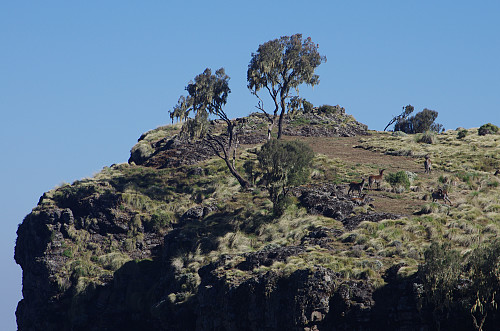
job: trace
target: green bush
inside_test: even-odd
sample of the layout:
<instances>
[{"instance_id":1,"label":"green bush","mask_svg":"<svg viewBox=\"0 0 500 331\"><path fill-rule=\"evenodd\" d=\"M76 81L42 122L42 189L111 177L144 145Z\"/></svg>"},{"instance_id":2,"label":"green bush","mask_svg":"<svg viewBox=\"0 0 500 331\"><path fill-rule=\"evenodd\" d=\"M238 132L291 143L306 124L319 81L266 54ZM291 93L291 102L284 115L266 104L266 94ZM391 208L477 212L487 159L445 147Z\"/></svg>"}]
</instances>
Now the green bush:
<instances>
[{"instance_id":1,"label":"green bush","mask_svg":"<svg viewBox=\"0 0 500 331\"><path fill-rule=\"evenodd\" d=\"M436 143L437 139L436 137L436 133L432 131L429 130L419 135L416 140L419 143L423 143L432 144Z\"/></svg>"},{"instance_id":2,"label":"green bush","mask_svg":"<svg viewBox=\"0 0 500 331\"><path fill-rule=\"evenodd\" d=\"M151 215L151 219L147 222L146 221L144 225L145 231L149 232L150 231L159 232L167 227L171 225L173 217L172 213L167 211L157 210Z\"/></svg>"},{"instance_id":3,"label":"green bush","mask_svg":"<svg viewBox=\"0 0 500 331\"><path fill-rule=\"evenodd\" d=\"M467 133L468 133L467 130L463 129L465 130L460 130L457 135L457 137L458 139L462 139L466 137Z\"/></svg>"},{"instance_id":4,"label":"green bush","mask_svg":"<svg viewBox=\"0 0 500 331\"><path fill-rule=\"evenodd\" d=\"M482 136L489 134L494 134L498 133L499 128L495 125L490 123L488 123L483 125L478 129L478 133L481 137Z\"/></svg>"},{"instance_id":5,"label":"green bush","mask_svg":"<svg viewBox=\"0 0 500 331\"><path fill-rule=\"evenodd\" d=\"M402 187L407 190L409 189L411 184L408 176L406 172L404 171L400 171L396 173L389 173L385 178L388 183L394 188L398 187Z\"/></svg>"},{"instance_id":6,"label":"green bush","mask_svg":"<svg viewBox=\"0 0 500 331\"><path fill-rule=\"evenodd\" d=\"M436 111L425 108L414 116L410 117L402 117L397 120L394 127L394 131L402 131L409 134L422 133L426 131L433 131L439 133L444 130L442 125L434 122L438 116L438 112Z\"/></svg>"},{"instance_id":7,"label":"green bush","mask_svg":"<svg viewBox=\"0 0 500 331\"><path fill-rule=\"evenodd\" d=\"M428 249L424 252L425 262L419 266L419 276L423 283L423 287L426 301L437 311L445 311L449 310L454 301L453 291L456 287L460 277L461 265L461 257L458 251L451 249L450 244L440 244L433 242Z\"/></svg>"},{"instance_id":8,"label":"green bush","mask_svg":"<svg viewBox=\"0 0 500 331\"><path fill-rule=\"evenodd\" d=\"M273 211L276 216L281 216L289 203L288 194L291 187L305 183L309 179L310 165L314 156L312 149L304 143L297 141L286 142L281 140L272 139L263 145L257 156L263 177L263 182L266 186L273 204Z\"/></svg>"},{"instance_id":9,"label":"green bush","mask_svg":"<svg viewBox=\"0 0 500 331\"><path fill-rule=\"evenodd\" d=\"M318 108L318 113L327 115L336 113L345 114L345 110L344 108L339 106L339 105L334 106L328 105L323 105L319 107Z\"/></svg>"},{"instance_id":10,"label":"green bush","mask_svg":"<svg viewBox=\"0 0 500 331\"><path fill-rule=\"evenodd\" d=\"M258 170L256 168L256 162L255 164L254 160L248 160L243 164L243 168L245 172L245 173L252 184L255 184L255 182L259 174Z\"/></svg>"},{"instance_id":11,"label":"green bush","mask_svg":"<svg viewBox=\"0 0 500 331\"><path fill-rule=\"evenodd\" d=\"M496 241L491 244L478 247L464 257L457 251L451 248L450 244L444 244L432 243L424 253L425 261L419 268L419 277L423 283L421 295L434 311L434 316L438 324L443 319L448 318L450 311L464 315L469 315L474 329L482 330L488 314L494 313L497 309L496 295L500 290L500 274L498 268L500 261L500 241Z\"/></svg>"}]
</instances>

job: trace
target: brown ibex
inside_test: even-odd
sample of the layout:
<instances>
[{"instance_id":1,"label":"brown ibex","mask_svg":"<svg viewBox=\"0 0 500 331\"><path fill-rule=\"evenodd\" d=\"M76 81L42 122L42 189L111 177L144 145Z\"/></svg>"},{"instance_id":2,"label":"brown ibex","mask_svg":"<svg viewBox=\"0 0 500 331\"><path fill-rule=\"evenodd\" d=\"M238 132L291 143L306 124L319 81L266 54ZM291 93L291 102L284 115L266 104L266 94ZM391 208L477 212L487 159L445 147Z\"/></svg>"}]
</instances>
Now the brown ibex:
<instances>
[{"instance_id":1,"label":"brown ibex","mask_svg":"<svg viewBox=\"0 0 500 331\"><path fill-rule=\"evenodd\" d=\"M367 194L362 194L357 197L352 197L350 198L354 203L358 205L362 205L365 204L367 196Z\"/></svg>"},{"instance_id":2,"label":"brown ibex","mask_svg":"<svg viewBox=\"0 0 500 331\"><path fill-rule=\"evenodd\" d=\"M426 173L430 174L432 170L432 163L429 156L427 155L425 158L424 165L425 169L425 173Z\"/></svg>"},{"instance_id":3,"label":"brown ibex","mask_svg":"<svg viewBox=\"0 0 500 331\"><path fill-rule=\"evenodd\" d=\"M368 181L368 186L371 191L372 187L372 184L375 183L377 184L377 189L381 188L380 187L380 182L382 181L383 177L383 173L385 169L383 169L379 171L379 175L373 175L369 176Z\"/></svg>"},{"instance_id":4,"label":"brown ibex","mask_svg":"<svg viewBox=\"0 0 500 331\"><path fill-rule=\"evenodd\" d=\"M444 201L445 205L448 201L451 206L452 204L448 196L448 193L446 189L442 189L440 188L436 191L432 192L433 203L434 202L440 199L441 199Z\"/></svg>"},{"instance_id":5,"label":"brown ibex","mask_svg":"<svg viewBox=\"0 0 500 331\"><path fill-rule=\"evenodd\" d=\"M360 183L352 182L349 185L348 195L350 195L351 191L358 191L358 194L360 197L365 183L365 179L364 177Z\"/></svg>"}]
</instances>

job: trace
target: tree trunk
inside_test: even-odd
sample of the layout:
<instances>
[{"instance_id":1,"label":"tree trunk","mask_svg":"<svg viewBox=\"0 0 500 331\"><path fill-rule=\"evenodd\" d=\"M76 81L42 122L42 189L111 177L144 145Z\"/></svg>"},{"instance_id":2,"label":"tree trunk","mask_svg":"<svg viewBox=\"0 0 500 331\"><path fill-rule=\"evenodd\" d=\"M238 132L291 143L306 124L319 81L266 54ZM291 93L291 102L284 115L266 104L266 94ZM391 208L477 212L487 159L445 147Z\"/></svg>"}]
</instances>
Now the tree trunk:
<instances>
[{"instance_id":1,"label":"tree trunk","mask_svg":"<svg viewBox=\"0 0 500 331\"><path fill-rule=\"evenodd\" d=\"M275 119L273 119L273 120L269 122L268 127L268 134L267 139L268 141L271 140L271 135L273 127L274 129Z\"/></svg>"},{"instance_id":2,"label":"tree trunk","mask_svg":"<svg viewBox=\"0 0 500 331\"><path fill-rule=\"evenodd\" d=\"M232 164L228 159L224 159L228 168L232 175L236 178L243 189L247 189L247 188L251 187L251 184L244 178L240 175Z\"/></svg>"},{"instance_id":3,"label":"tree trunk","mask_svg":"<svg viewBox=\"0 0 500 331\"><path fill-rule=\"evenodd\" d=\"M277 139L280 139L282 135L283 121L283 119L285 114L285 110L286 108L284 99L282 99L281 102L281 112L279 117L278 126L278 134Z\"/></svg>"}]
</instances>

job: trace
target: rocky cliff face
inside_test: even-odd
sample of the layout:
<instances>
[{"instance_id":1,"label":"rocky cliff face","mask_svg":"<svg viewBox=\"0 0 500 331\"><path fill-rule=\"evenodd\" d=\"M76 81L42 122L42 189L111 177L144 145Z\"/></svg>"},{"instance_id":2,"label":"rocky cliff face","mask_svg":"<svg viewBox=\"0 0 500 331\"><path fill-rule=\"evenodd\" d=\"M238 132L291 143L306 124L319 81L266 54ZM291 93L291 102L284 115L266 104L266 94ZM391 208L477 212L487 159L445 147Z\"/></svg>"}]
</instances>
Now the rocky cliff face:
<instances>
[{"instance_id":1,"label":"rocky cliff face","mask_svg":"<svg viewBox=\"0 0 500 331\"><path fill-rule=\"evenodd\" d=\"M236 184L228 178L224 168L202 144L193 144L179 138L175 127L163 127L145 134L131 152L130 164L114 165L93 178L60 187L44 194L38 204L19 226L15 252L16 262L23 268L23 295L16 312L19 330L418 330L433 329L425 310L419 303L418 280L416 276L404 277L398 272L405 264L392 265L395 259L363 252L362 243L348 232L364 221L373 224L401 216L374 211L368 199L355 199L345 194L345 187L321 182L293 190L299 206L285 215L289 219L273 220L267 211L270 206L264 191L241 192ZM350 119L326 126L318 124L325 117L307 118L309 125L295 125L291 119L286 133L290 135L326 135L337 136L365 133L367 127ZM259 142L265 138L256 128L262 128L261 117L245 119L246 145ZM245 152L241 157L251 160L256 156Z\"/></svg>"},{"instance_id":2,"label":"rocky cliff face","mask_svg":"<svg viewBox=\"0 0 500 331\"><path fill-rule=\"evenodd\" d=\"M375 299L379 293L368 280L345 281L338 273L320 266L309 269L298 269L290 273L272 269L274 264L305 253L309 242L324 246L341 233L316 232L302 239L302 245L267 247L254 253L225 256L199 270L199 286L188 279L181 279L169 262L178 250L190 250L192 243L189 237L200 234L176 229L165 236L163 246L158 235L145 233L144 240L137 243L134 249L127 251L118 248L119 253L105 253L97 258L117 254L128 254L136 259L125 262L115 270L111 267L93 275L77 268L70 272L67 265L77 263L64 249L63 238L68 238L72 232L85 231L85 248L91 250L94 246L104 247L118 245L125 240L123 223L110 221L104 216L86 230L77 225L83 215L75 217L70 208L49 210L30 214L19 228L16 249L16 260L23 268L23 299L18 305L17 316L20 330L215 330L315 330L319 329L358 330L374 330L386 327L393 329L413 329L417 321L420 328L426 328L416 307L415 294L410 280L399 282L389 297L382 296L380 301ZM189 298L181 297L186 285L196 289L196 293ZM266 265L270 269L265 272L251 272ZM97 231L108 231L104 236ZM158 247L163 247L163 251L158 253ZM170 293L178 293L172 298Z\"/></svg>"}]
</instances>

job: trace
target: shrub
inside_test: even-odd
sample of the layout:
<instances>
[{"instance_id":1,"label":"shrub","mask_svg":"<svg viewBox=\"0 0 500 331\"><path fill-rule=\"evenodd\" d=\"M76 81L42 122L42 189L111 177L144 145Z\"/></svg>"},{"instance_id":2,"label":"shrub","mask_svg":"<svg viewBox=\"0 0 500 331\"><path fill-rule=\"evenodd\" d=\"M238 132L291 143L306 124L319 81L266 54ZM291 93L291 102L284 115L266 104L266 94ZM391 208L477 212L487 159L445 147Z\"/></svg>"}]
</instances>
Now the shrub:
<instances>
[{"instance_id":1,"label":"shrub","mask_svg":"<svg viewBox=\"0 0 500 331\"><path fill-rule=\"evenodd\" d=\"M497 311L497 303L496 296L500 289L500 274L498 270L500 259L500 242L496 241L491 244L479 247L470 252L464 259L459 252L451 248L450 244L440 244L434 243L424 252L425 262L419 268L419 276L423 283L422 292L427 303L434 309L435 317L442 319L447 318L449 312L456 312L470 315L474 329L482 330L488 314Z\"/></svg>"},{"instance_id":2,"label":"shrub","mask_svg":"<svg viewBox=\"0 0 500 331\"><path fill-rule=\"evenodd\" d=\"M289 203L288 194L291 186L299 185L304 183L308 180L311 164L314 154L310 147L304 143L296 141L286 142L280 140L272 139L263 145L257 156L263 175L263 180L269 192L271 201L273 202L273 211L276 216L281 216Z\"/></svg>"},{"instance_id":3,"label":"shrub","mask_svg":"<svg viewBox=\"0 0 500 331\"><path fill-rule=\"evenodd\" d=\"M468 133L467 130L463 129L464 130L460 130L457 135L458 140L459 139L462 139L466 137L467 133Z\"/></svg>"},{"instance_id":4,"label":"shrub","mask_svg":"<svg viewBox=\"0 0 500 331\"><path fill-rule=\"evenodd\" d=\"M385 178L386 180L393 188L402 187L407 191L410 187L410 181L408 176L406 172L404 171L400 171L396 173L389 173Z\"/></svg>"},{"instance_id":5,"label":"shrub","mask_svg":"<svg viewBox=\"0 0 500 331\"><path fill-rule=\"evenodd\" d=\"M313 112L313 108L314 108L313 104L307 101L308 100L303 100L303 107L304 113L311 113Z\"/></svg>"},{"instance_id":6,"label":"shrub","mask_svg":"<svg viewBox=\"0 0 500 331\"><path fill-rule=\"evenodd\" d=\"M478 133L481 137L482 136L489 134L494 134L498 133L499 128L495 125L490 123L488 123L483 125L478 129Z\"/></svg>"},{"instance_id":7,"label":"shrub","mask_svg":"<svg viewBox=\"0 0 500 331\"><path fill-rule=\"evenodd\" d=\"M419 274L423 284L423 288L425 295L426 301L431 304L435 311L439 311L443 312L449 310L454 300L453 292L457 285L459 280L461 267L460 264L461 258L460 253L455 250L451 249L450 244L440 244L433 242L424 254L425 262L419 266Z\"/></svg>"},{"instance_id":8,"label":"shrub","mask_svg":"<svg viewBox=\"0 0 500 331\"><path fill-rule=\"evenodd\" d=\"M436 143L437 139L436 137L436 133L430 130L428 130L417 137L416 141L419 143L423 143L432 144Z\"/></svg>"},{"instance_id":9,"label":"shrub","mask_svg":"<svg viewBox=\"0 0 500 331\"><path fill-rule=\"evenodd\" d=\"M250 180L251 184L255 184L255 182L259 174L256 168L256 165L254 161L252 160L248 160L243 164L243 168L248 179Z\"/></svg>"},{"instance_id":10,"label":"shrub","mask_svg":"<svg viewBox=\"0 0 500 331\"><path fill-rule=\"evenodd\" d=\"M145 222L144 227L146 231L153 231L158 233L159 232L163 229L169 226L172 222L173 216L171 212L164 211L160 210L156 210L151 216L151 218L149 221Z\"/></svg>"},{"instance_id":11,"label":"shrub","mask_svg":"<svg viewBox=\"0 0 500 331\"><path fill-rule=\"evenodd\" d=\"M344 108L339 106L339 105L334 106L328 105L323 105L319 107L318 108L318 113L321 114L326 114L324 115L332 114L336 113L345 114L345 110Z\"/></svg>"},{"instance_id":12,"label":"shrub","mask_svg":"<svg viewBox=\"0 0 500 331\"><path fill-rule=\"evenodd\" d=\"M418 113L414 116L405 118L401 118L397 120L394 127L394 131L402 131L409 134L422 133L430 130L438 133L445 130L442 125L434 122L438 116L438 112L436 111L425 108L425 109Z\"/></svg>"}]
</instances>

